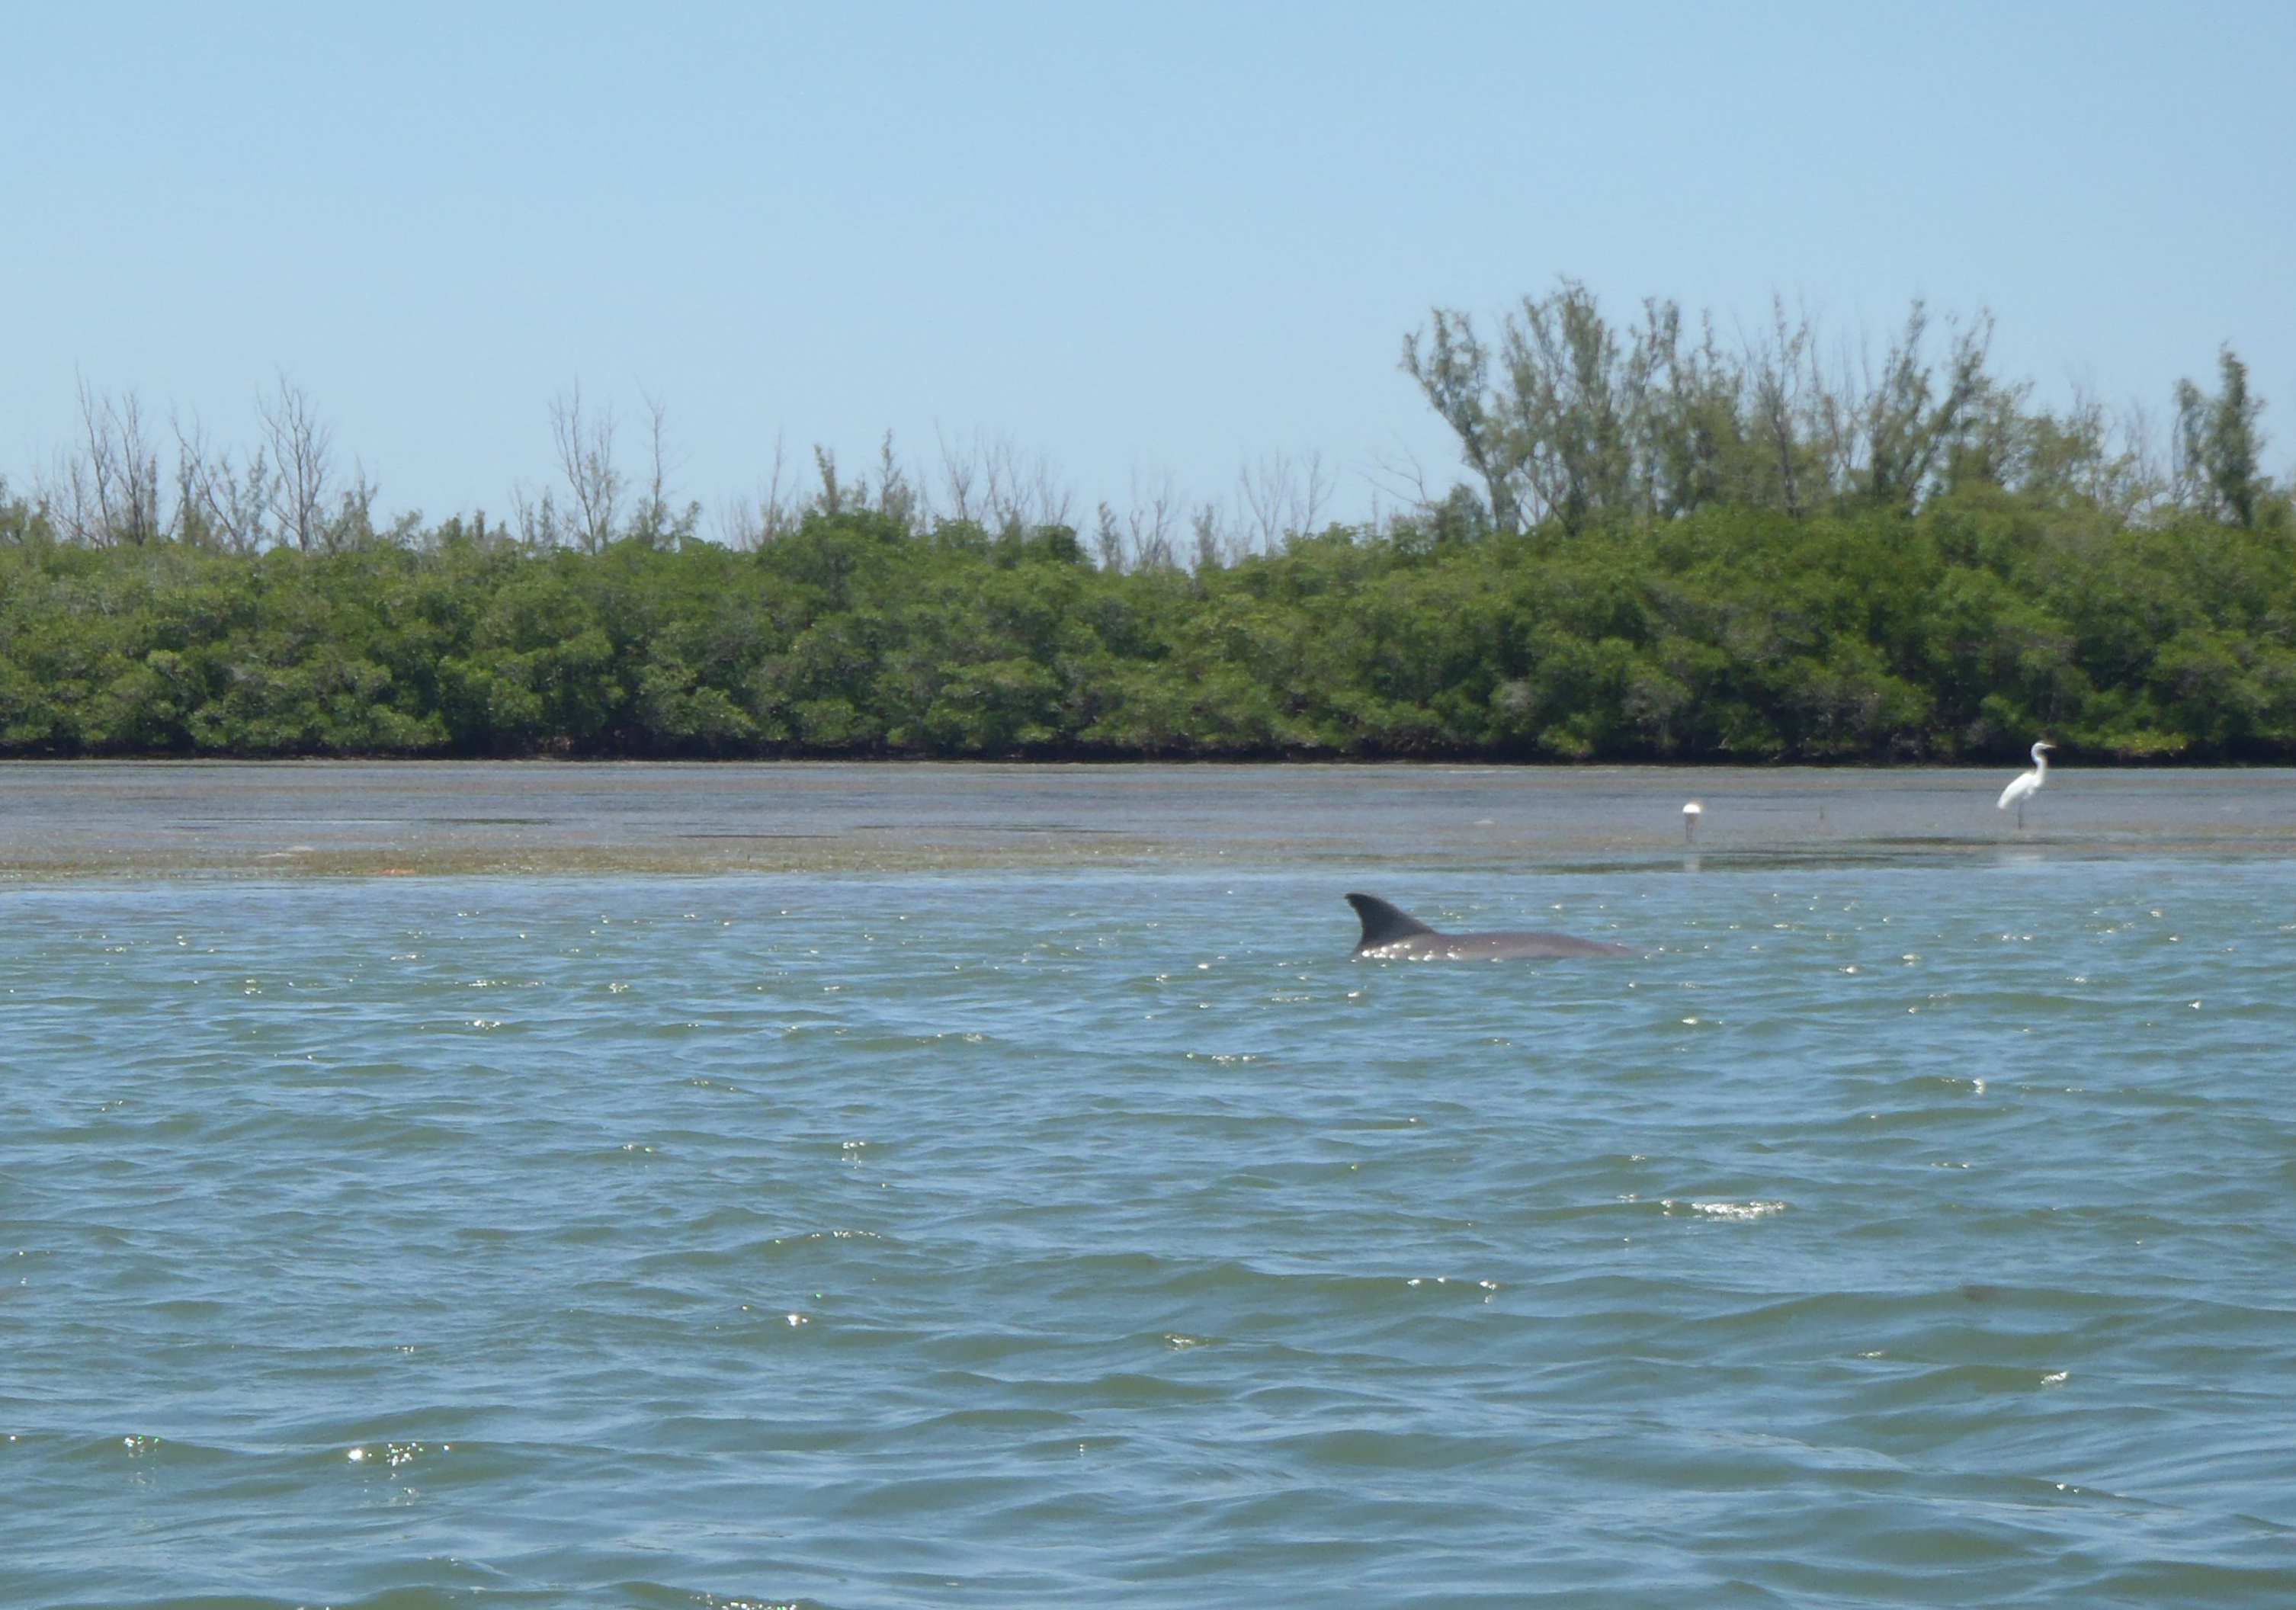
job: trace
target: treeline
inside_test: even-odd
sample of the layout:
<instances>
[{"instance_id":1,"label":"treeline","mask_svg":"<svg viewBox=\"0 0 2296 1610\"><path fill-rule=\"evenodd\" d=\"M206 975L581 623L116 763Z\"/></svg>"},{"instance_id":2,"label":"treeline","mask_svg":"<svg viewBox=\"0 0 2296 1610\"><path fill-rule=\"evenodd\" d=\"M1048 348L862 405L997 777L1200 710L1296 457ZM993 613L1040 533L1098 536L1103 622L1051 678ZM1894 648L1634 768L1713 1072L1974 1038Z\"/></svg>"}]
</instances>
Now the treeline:
<instances>
[{"instance_id":1,"label":"treeline","mask_svg":"<svg viewBox=\"0 0 2296 1610\"><path fill-rule=\"evenodd\" d=\"M1299 757L1809 760L2003 759L2045 733L2078 752L2126 759L2296 760L2296 552L2284 514L2249 526L2192 518L2148 528L2040 506L1992 489L1964 489L1909 513L1787 515L1737 506L1612 529L1505 534L1431 519L1401 520L1379 535L1338 527L1227 566L1114 571L1092 564L1072 530L944 525L921 537L879 511L815 512L757 551L623 539L595 553L528 547L504 531L452 521L410 541L236 555L176 543L100 549L39 539L17 503L0 522L0 753L27 755Z\"/></svg>"},{"instance_id":2,"label":"treeline","mask_svg":"<svg viewBox=\"0 0 2296 1610\"><path fill-rule=\"evenodd\" d=\"M2286 489L2261 472L2260 407L2228 351L2213 390L2180 388L2165 459L2088 405L2053 415L1985 373L1981 324L1928 352L1921 315L1874 365L1821 366L1809 333L1784 324L1731 351L1660 303L1621 332L1574 285L1518 309L1489 346L1451 313L1407 347L1405 363L1456 431L1473 479L1374 522L1316 525L1320 470L1264 476L1242 528L1172 497L1073 524L1047 477L1014 457L956 461L931 498L888 451L873 474L848 481L824 453L804 496L781 485L749 505L739 543L702 539L697 510L668 496L657 410L650 473L624 478L608 425L570 399L553 412L564 480L501 522L478 516L377 528L364 477L331 481L332 446L283 383L272 449L235 459L181 441L170 493L132 411L93 398L79 476L0 497L0 755L831 756L1998 761L2046 734L2075 752L2123 760L2296 760L2296 530Z\"/></svg>"}]
</instances>

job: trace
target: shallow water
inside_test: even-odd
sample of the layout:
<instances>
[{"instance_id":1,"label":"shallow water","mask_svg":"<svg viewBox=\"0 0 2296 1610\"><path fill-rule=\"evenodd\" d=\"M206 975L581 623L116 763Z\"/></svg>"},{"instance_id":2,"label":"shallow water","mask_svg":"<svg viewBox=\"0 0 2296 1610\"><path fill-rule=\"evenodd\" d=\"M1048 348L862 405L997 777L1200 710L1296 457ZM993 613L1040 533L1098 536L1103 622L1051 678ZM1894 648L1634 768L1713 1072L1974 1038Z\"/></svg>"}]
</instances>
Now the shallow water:
<instances>
[{"instance_id":1,"label":"shallow water","mask_svg":"<svg viewBox=\"0 0 2296 1610\"><path fill-rule=\"evenodd\" d=\"M261 811L227 817L228 853L34 865L20 845L100 839L84 768L0 775L20 850L0 918L0 1604L821 1605L2284 1605L2296 1583L2296 1093L2287 1047L2296 881L2271 845L2285 776L2054 776L2021 838L1990 818L1994 776L1810 773L1840 843L1749 820L1812 809L1703 774L1279 773L1256 811L1242 773L811 769L832 846L889 821L890 868L343 878L260 874ZM525 814L608 863L783 784L769 768L685 774L511 768L527 809L446 810L402 769L293 768L367 819ZM1640 959L1481 965L1352 963L1344 889L1367 885L1445 927L1554 927L1634 944ZM1058 839L1078 781L1128 791L1117 865L981 844L1003 823ZM1513 802L1551 853L1513 858L1474 827ZM1679 842L1685 779L1710 806L1694 858ZM631 777L653 826L597 804Z\"/></svg>"},{"instance_id":2,"label":"shallow water","mask_svg":"<svg viewBox=\"0 0 2296 1610\"><path fill-rule=\"evenodd\" d=\"M956 870L1287 866L1511 870L1530 866L1676 863L1686 852L1739 865L1756 860L1919 862L2078 857L2296 855L2296 770L2118 771L2054 767L2023 826L1993 803L2010 770L1334 766L1015 766L1012 765L86 762L0 764L0 876L353 875ZM1681 811L1692 799L1706 807L1689 842Z\"/></svg>"}]
</instances>

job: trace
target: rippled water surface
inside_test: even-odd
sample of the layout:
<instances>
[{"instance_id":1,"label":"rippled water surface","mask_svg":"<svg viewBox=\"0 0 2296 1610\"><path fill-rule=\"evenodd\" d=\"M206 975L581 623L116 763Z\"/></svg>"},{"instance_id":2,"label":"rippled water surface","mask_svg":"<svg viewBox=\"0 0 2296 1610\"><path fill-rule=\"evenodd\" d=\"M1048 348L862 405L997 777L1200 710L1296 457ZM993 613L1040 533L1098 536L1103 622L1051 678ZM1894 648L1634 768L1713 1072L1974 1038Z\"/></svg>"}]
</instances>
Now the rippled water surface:
<instances>
[{"instance_id":1,"label":"rippled water surface","mask_svg":"<svg viewBox=\"0 0 2296 1610\"><path fill-rule=\"evenodd\" d=\"M816 865L617 862L636 837L563 801L589 771L464 773L524 802L458 813L594 826L544 872L472 870L414 830L358 850L415 863L390 878L264 870L266 819L299 845L318 828L210 801L231 851L160 855L181 772L27 768L0 779L15 869L0 895L0 1604L819 1606L2276 1605L2296 1598L2296 880L2283 852L2288 776L2053 778L2021 836L1991 809L1999 776L1708 774L1211 774L1151 769L1084 776L826 768ZM1637 959L1471 965L1355 963L1348 888L1371 888L1445 928L1555 928L1634 945ZM683 816L662 773L649 844L727 827L774 772L688 772L708 800ZM435 815L437 780L299 768L381 822ZM144 789L159 803L110 842L89 801ZM1674 813L1692 792L1710 805L1694 855ZM996 849L1000 823L1075 849ZM1074 845L1089 825L1124 837L1101 863ZM873 822L893 848L842 855Z\"/></svg>"}]
</instances>

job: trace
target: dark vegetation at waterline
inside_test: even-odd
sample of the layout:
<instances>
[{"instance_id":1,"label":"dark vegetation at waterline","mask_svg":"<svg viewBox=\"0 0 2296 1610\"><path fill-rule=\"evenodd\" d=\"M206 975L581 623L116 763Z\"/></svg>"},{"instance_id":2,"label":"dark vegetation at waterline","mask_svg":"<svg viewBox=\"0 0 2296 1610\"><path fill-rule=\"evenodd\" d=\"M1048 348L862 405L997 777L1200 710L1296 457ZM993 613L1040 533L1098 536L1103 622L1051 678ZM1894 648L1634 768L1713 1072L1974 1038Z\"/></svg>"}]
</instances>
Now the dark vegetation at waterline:
<instances>
[{"instance_id":1,"label":"dark vegetation at waterline","mask_svg":"<svg viewBox=\"0 0 2296 1610\"><path fill-rule=\"evenodd\" d=\"M1984 323L1934 341L1920 312L1879 360L1825 365L1806 324L1727 347L1661 302L1623 328L1569 283L1513 312L1490 339L1451 312L1406 344L1405 366L1457 437L1472 480L1363 525L1316 525L1317 476L1246 478L1242 516L1171 499L1074 523L1041 471L946 456L938 487L894 462L849 485L824 453L816 493L769 490L702 540L699 511L666 497L657 411L652 476L634 489L614 464L612 428L567 399L554 408L562 486L521 502L516 521L373 522L372 487L336 477L331 445L300 395L282 383L260 448L235 460L178 430L170 474L135 402L84 398L85 444L23 496L0 483L0 755L878 756L1098 758L1383 757L1742 760L2005 760L2045 733L2075 753L2128 760L2296 760L2296 531L2287 489L2262 473L2259 407L2229 350L2211 391L2180 387L2163 464L2136 425L2086 404L2052 414L1986 373Z\"/></svg>"}]
</instances>

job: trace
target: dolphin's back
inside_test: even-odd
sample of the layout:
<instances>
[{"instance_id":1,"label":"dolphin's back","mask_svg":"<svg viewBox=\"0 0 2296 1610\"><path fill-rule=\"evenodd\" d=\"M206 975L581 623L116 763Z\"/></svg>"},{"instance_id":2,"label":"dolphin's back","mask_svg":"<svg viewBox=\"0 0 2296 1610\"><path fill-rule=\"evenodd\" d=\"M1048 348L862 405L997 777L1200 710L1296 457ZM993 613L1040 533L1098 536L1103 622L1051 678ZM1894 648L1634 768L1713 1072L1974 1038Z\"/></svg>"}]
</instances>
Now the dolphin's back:
<instances>
[{"instance_id":1,"label":"dolphin's back","mask_svg":"<svg viewBox=\"0 0 2296 1610\"><path fill-rule=\"evenodd\" d=\"M1637 954L1626 947L1553 932L1492 932L1447 934L1432 929L1382 899L1352 891L1345 896L1361 919L1362 935L1355 954L1379 959L1511 959L1599 956L1620 957Z\"/></svg>"},{"instance_id":2,"label":"dolphin's back","mask_svg":"<svg viewBox=\"0 0 2296 1610\"><path fill-rule=\"evenodd\" d=\"M1578 957L1618 957L1639 954L1628 947L1554 932L1497 932L1455 936L1447 940L1450 955L1459 958L1522 959Z\"/></svg>"}]
</instances>

